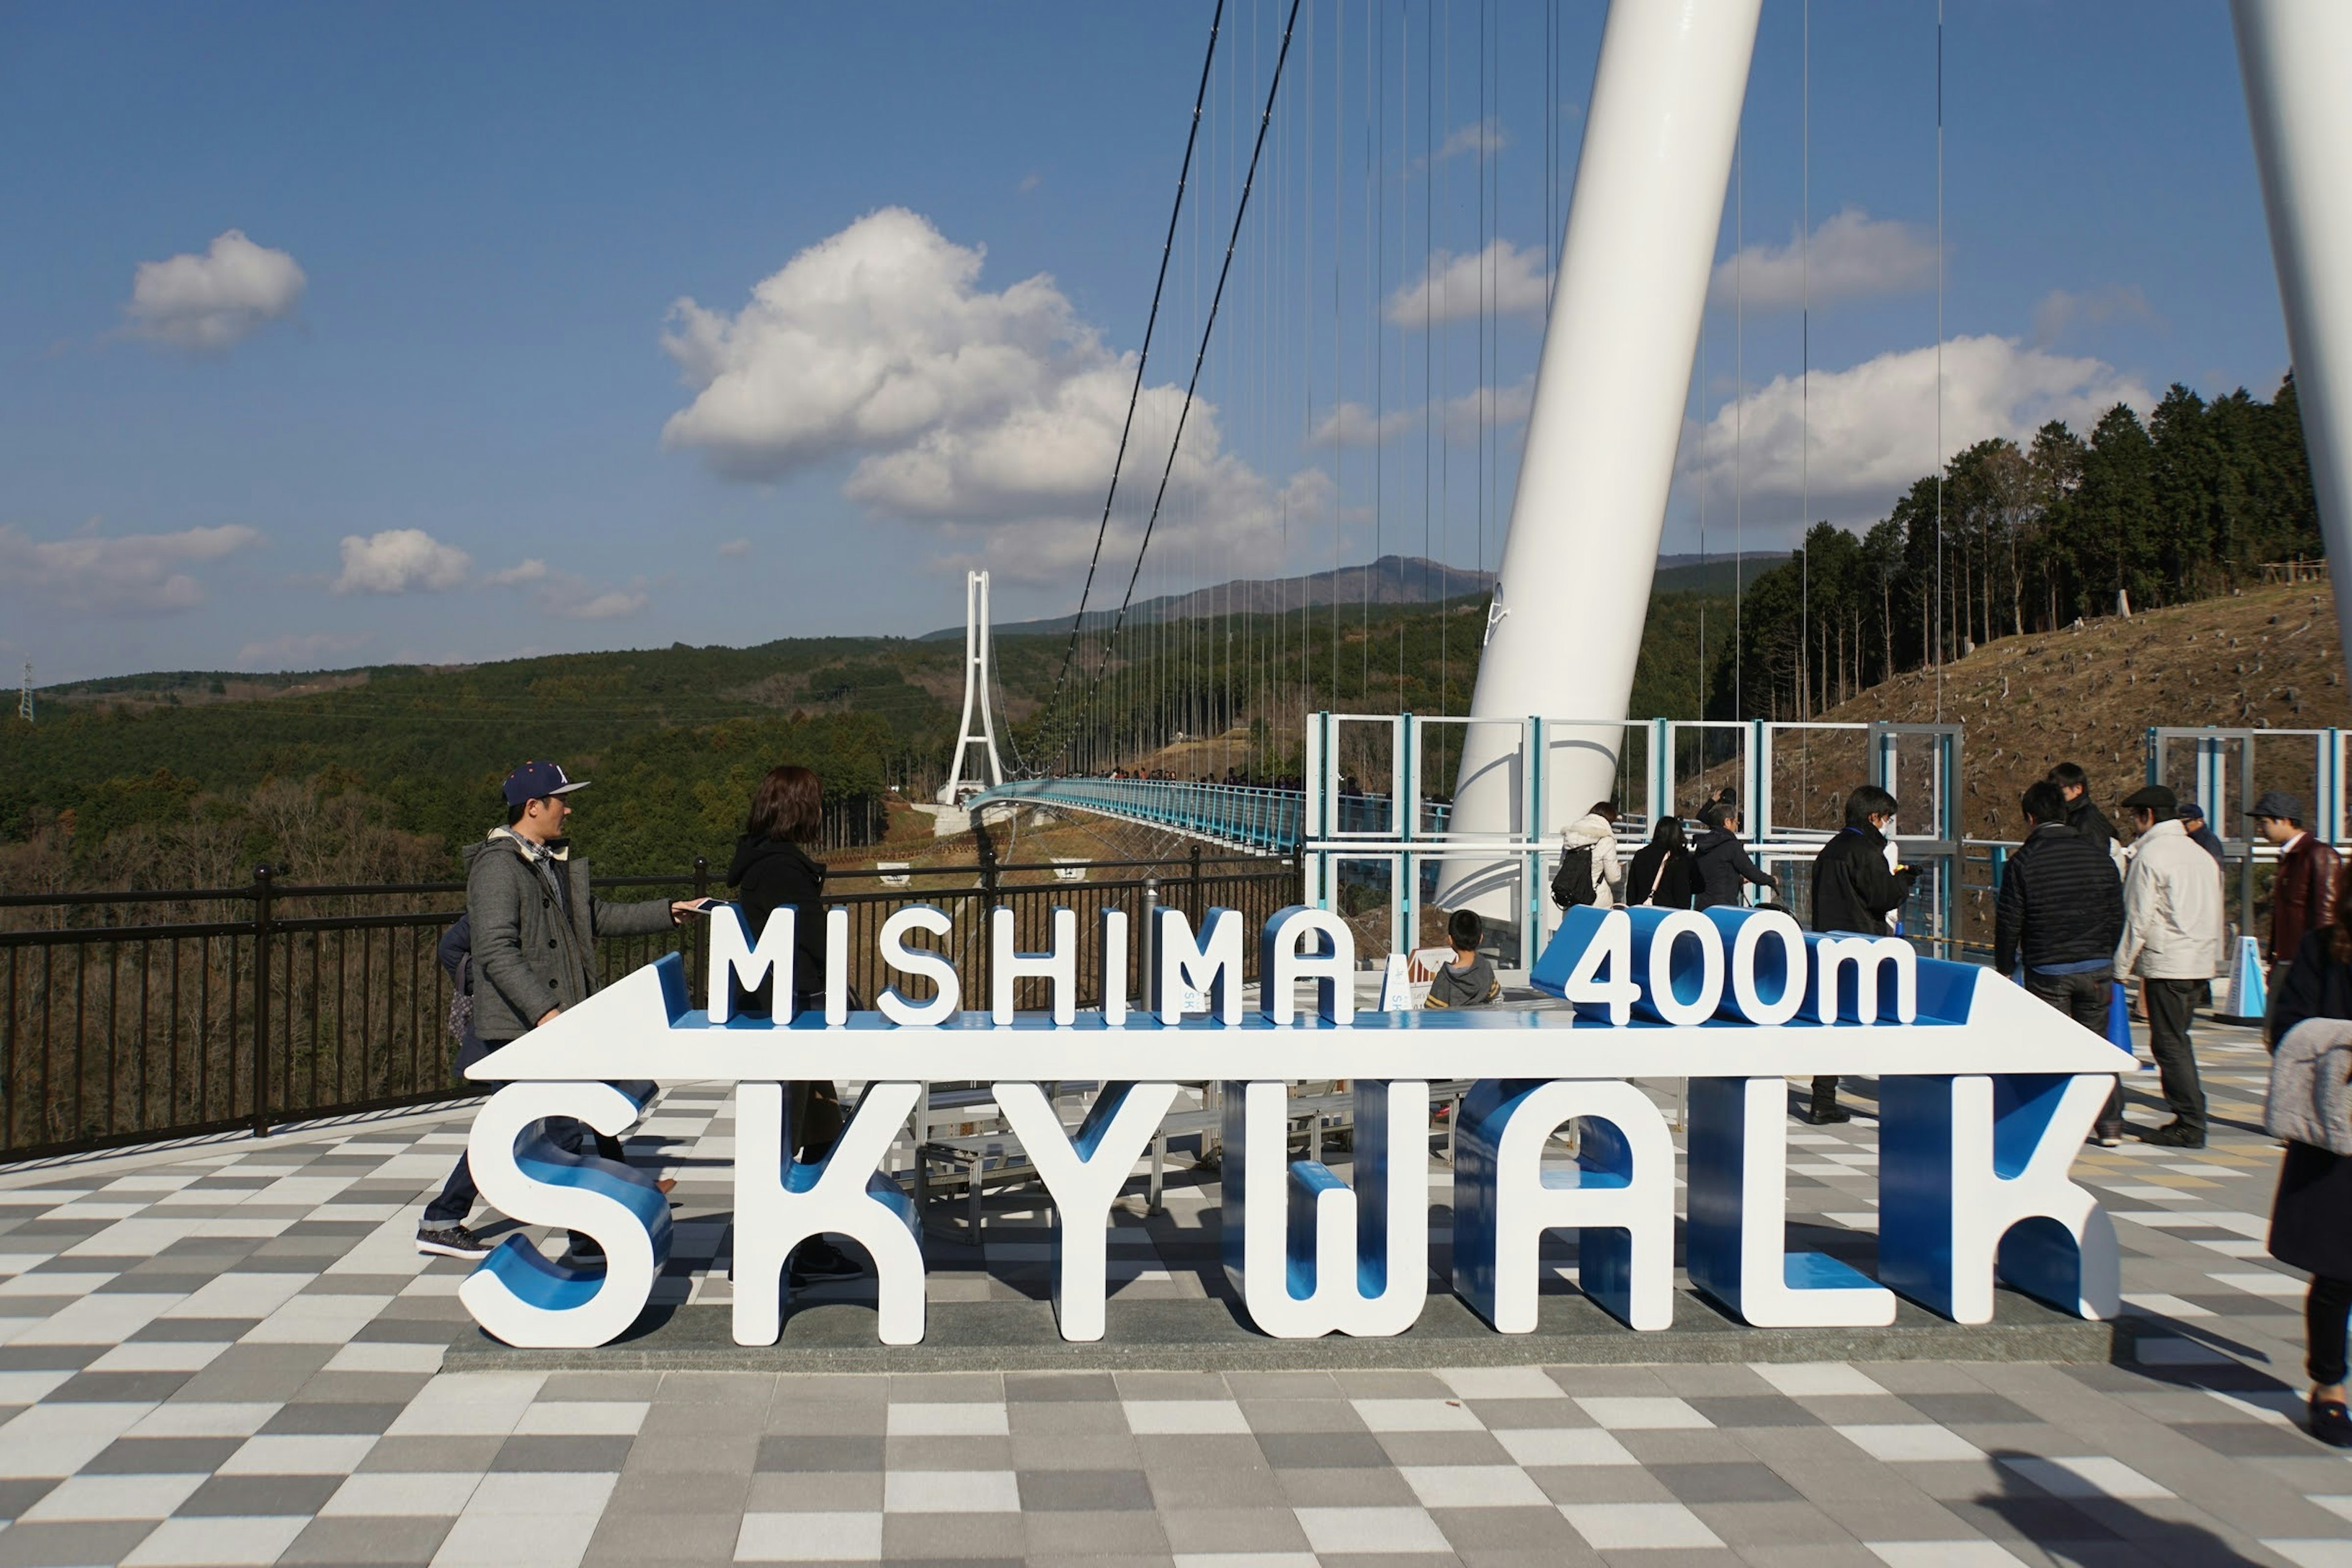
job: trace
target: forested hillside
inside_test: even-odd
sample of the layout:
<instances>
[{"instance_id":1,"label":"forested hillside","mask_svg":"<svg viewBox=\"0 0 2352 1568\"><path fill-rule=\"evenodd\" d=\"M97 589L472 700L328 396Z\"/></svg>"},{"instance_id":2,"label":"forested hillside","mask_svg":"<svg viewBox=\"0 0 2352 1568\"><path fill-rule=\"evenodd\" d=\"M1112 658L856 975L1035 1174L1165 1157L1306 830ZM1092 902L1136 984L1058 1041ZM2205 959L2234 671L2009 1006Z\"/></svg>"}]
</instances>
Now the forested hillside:
<instances>
[{"instance_id":1,"label":"forested hillside","mask_svg":"<svg viewBox=\"0 0 2352 1568\"><path fill-rule=\"evenodd\" d=\"M2146 422L2123 404L2107 410L2085 438L2062 423L2046 424L2025 448L2003 438L1981 442L1958 454L1941 475L1919 479L1883 521L1859 535L1823 523L1811 529L1796 560L1758 580L1744 604L1739 653L1711 670L1710 715L1806 718L1892 676L1958 658L1997 637L2063 627L2079 620L2192 602L2263 581L2263 564L2323 553L2292 376L2266 404L2242 389L2209 403L2176 383Z\"/></svg>"}]
</instances>

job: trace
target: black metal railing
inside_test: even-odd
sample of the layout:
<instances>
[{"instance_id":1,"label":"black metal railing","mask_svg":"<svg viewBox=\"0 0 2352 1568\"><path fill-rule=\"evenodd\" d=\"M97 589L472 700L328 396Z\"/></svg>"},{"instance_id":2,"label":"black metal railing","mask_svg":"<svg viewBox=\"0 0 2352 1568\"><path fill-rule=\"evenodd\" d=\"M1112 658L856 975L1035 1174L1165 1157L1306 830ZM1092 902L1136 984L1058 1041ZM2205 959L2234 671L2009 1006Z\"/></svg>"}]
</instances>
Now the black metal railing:
<instances>
[{"instance_id":1,"label":"black metal railing","mask_svg":"<svg viewBox=\"0 0 2352 1568\"><path fill-rule=\"evenodd\" d=\"M435 955L440 937L463 910L463 883L294 886L261 867L245 887L0 896L0 1162L240 1129L260 1133L289 1121L434 1102L478 1091L453 1076L449 981ZM853 986L868 1002L885 982L875 950L880 925L895 910L920 902L945 909L955 923L941 950L954 962L966 1007L990 1005L989 911L1011 909L1021 952L1045 948L1057 905L1078 912L1082 1005L1099 1001L1098 910L1116 906L1130 912L1129 995L1144 994L1144 912L1155 900L1183 909L1196 921L1211 906L1236 907L1255 924L1298 896L1298 871L1286 861L1204 858L1197 847L1181 861L961 865L834 871L826 902L850 912ZM608 982L668 952L683 952L699 1005L708 926L698 920L669 932L600 943L600 974ZM602 897L701 897L714 885L707 861L683 875L597 878ZM928 984L895 976L911 995L927 994Z\"/></svg>"}]
</instances>

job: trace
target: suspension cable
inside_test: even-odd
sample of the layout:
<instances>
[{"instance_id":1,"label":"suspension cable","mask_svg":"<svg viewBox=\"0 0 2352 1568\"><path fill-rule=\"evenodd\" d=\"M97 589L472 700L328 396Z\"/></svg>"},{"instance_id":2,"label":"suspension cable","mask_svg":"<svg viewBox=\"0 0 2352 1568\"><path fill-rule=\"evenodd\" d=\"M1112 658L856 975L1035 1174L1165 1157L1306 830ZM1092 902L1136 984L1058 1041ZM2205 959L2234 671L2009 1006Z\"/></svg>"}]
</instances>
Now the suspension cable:
<instances>
[{"instance_id":1,"label":"suspension cable","mask_svg":"<svg viewBox=\"0 0 2352 1568\"><path fill-rule=\"evenodd\" d=\"M1200 340L1195 359L1161 475L1127 589L1106 641L1094 678L1097 683L1115 649L1168 492L1173 468L1209 349L1234 252L1245 216L1286 59L1300 1L1292 0L1246 174L1236 205L1234 222Z\"/></svg>"},{"instance_id":2,"label":"suspension cable","mask_svg":"<svg viewBox=\"0 0 2352 1568\"><path fill-rule=\"evenodd\" d=\"M1216 0L1210 33L1155 286L1118 449L1088 570L1062 665L1046 705L1049 716L1055 709L1074 664L1092 586L1098 566L1144 382L1145 374L1186 191L1220 33L1224 0Z\"/></svg>"}]
</instances>

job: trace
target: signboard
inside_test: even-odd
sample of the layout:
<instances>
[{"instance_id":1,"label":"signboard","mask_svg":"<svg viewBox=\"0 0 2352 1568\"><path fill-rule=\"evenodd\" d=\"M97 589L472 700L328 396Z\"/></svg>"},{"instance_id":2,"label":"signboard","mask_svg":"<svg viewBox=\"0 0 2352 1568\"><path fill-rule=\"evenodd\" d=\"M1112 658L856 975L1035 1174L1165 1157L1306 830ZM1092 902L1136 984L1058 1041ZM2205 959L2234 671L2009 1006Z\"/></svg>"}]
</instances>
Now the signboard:
<instances>
[{"instance_id":1,"label":"signboard","mask_svg":"<svg viewBox=\"0 0 2352 1568\"><path fill-rule=\"evenodd\" d=\"M706 1011L692 1009L676 955L640 970L485 1059L470 1076L502 1085L476 1116L469 1153L484 1197L519 1221L587 1233L604 1246L604 1268L568 1268L511 1236L463 1281L459 1296L486 1331L511 1345L582 1347L609 1342L638 1318L669 1249L669 1209L646 1173L553 1147L543 1120L566 1115L616 1134L639 1116L656 1079L736 1083L734 1338L751 1346L780 1337L785 1258L803 1239L825 1231L855 1237L876 1262L881 1340L912 1344L925 1330L925 1266L912 1199L879 1168L927 1079L986 1080L1055 1205L1054 1305L1066 1339L1103 1335L1108 1212L1183 1082L1223 1084L1224 1267L1255 1326L1275 1337L1399 1334L1417 1321L1427 1296L1429 1082L1475 1078L1456 1137L1453 1289L1500 1332L1534 1329L1542 1233L1578 1230L1580 1288L1633 1330L1670 1326L1676 1160L1665 1121L1631 1078L1689 1078L1686 1266L1693 1283L1754 1327L1885 1325L1900 1294L1960 1323L1990 1321L1996 1277L2063 1310L2095 1319L2116 1311L2119 1268L2112 1223L2069 1168L2128 1056L1989 971L1921 957L1900 939L1807 934L1780 910L1570 909L1531 979L1571 1008L1356 1014L1352 933L1329 911L1290 907L1257 931L1261 1002L1244 1011L1244 919L1213 909L1196 932L1181 910L1156 910L1150 998L1127 996L1128 917L1104 911L1098 1008L1078 1011L1076 915L1053 910L1047 952L1017 952L1012 910L992 911L993 995L966 1006L952 963L908 937L952 931L945 912L919 905L893 913L877 938L887 967L935 984L926 1001L886 989L870 1013L847 1011L847 912L831 910L822 1013L749 1017L742 998L792 963L794 911L780 909L755 940L730 906L714 911ZM1786 1075L1875 1075L1882 1113L1879 1278L1785 1245ZM1352 1184L1287 1153L1289 1083L1349 1079L1359 1097ZM810 1078L867 1083L842 1135L821 1162L795 1162L785 1082ZM1075 1079L1106 1085L1075 1135L1061 1124L1043 1085ZM1546 1168L1545 1146L1570 1121L1581 1131L1575 1166ZM1051 1008L1015 1012L1015 978L1045 981Z\"/></svg>"}]
</instances>

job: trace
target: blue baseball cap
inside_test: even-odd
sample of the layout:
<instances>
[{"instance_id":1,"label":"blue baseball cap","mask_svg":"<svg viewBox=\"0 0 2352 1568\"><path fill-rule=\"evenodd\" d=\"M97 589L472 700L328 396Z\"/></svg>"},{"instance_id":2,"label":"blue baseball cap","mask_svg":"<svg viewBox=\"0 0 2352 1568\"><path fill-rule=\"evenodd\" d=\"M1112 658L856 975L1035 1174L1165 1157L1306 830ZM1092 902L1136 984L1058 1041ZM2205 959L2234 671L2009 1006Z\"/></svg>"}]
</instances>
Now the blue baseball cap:
<instances>
[{"instance_id":1,"label":"blue baseball cap","mask_svg":"<svg viewBox=\"0 0 2352 1568\"><path fill-rule=\"evenodd\" d=\"M503 784L504 799L509 806L519 806L530 800L563 795L586 786L589 781L571 781L559 764L550 762L528 762L509 774Z\"/></svg>"}]
</instances>

